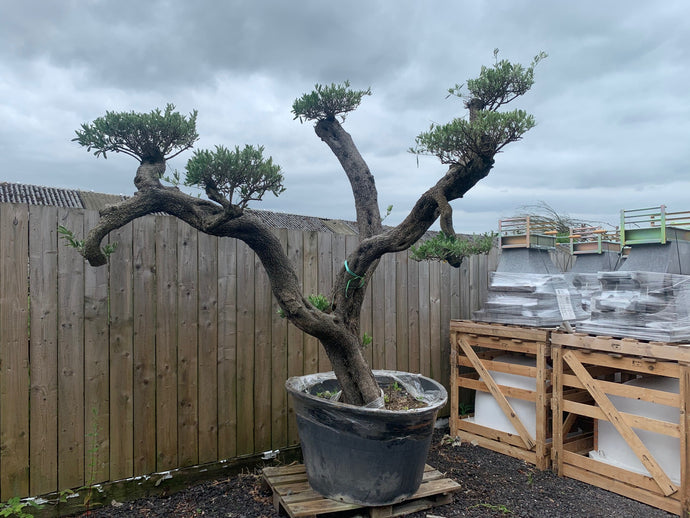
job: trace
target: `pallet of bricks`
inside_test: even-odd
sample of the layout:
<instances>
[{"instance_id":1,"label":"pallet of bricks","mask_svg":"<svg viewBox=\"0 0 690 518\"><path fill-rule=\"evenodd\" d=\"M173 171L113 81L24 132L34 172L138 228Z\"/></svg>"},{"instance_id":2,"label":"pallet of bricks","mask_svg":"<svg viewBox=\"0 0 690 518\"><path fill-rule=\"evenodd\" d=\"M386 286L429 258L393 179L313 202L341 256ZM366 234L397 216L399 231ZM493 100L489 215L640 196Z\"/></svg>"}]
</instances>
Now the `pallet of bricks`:
<instances>
[{"instance_id":1,"label":"pallet of bricks","mask_svg":"<svg viewBox=\"0 0 690 518\"><path fill-rule=\"evenodd\" d=\"M451 352L451 397L450 430L452 435L486 448L524 460L543 470L549 468L550 452L550 435L549 431L550 403L549 330L537 328L469 321L453 320L450 324ZM482 417L479 410L487 408L487 404L481 404L481 398L499 414L497 423L492 417ZM476 392L474 412L468 410L466 388ZM508 383L507 379L518 379L528 383Z\"/></svg>"},{"instance_id":2,"label":"pallet of bricks","mask_svg":"<svg viewBox=\"0 0 690 518\"><path fill-rule=\"evenodd\" d=\"M686 516L690 511L690 447L688 443L690 430L690 344L650 342L628 338L615 338L577 333L554 332L550 335L553 366L553 467L560 475L580 480L679 515ZM590 443L566 441L574 423L584 418L592 423L594 433ZM568 396L572 389L586 390L589 398L575 400Z\"/></svg>"}]
</instances>

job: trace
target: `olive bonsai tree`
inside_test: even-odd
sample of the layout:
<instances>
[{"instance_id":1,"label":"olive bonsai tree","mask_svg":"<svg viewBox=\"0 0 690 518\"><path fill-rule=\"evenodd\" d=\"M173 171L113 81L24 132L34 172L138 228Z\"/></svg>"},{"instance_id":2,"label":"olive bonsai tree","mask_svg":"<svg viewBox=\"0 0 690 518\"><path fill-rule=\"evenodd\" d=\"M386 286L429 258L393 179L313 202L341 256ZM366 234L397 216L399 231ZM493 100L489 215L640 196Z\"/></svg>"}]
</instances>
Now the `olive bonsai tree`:
<instances>
[{"instance_id":1,"label":"olive bonsai tree","mask_svg":"<svg viewBox=\"0 0 690 518\"><path fill-rule=\"evenodd\" d=\"M498 59L496 50L494 65L482 68L478 77L450 89L448 94L461 98L470 114L445 124L435 124L417 137L413 153L433 155L449 168L445 174L419 198L407 217L395 227L383 228L374 177L351 137L342 127L347 114L356 109L369 90L352 90L349 83L320 85L294 102L292 109L295 118L313 122L315 132L335 154L351 184L359 232L359 245L345 260L334 281L334 296L329 308L317 307L303 294L294 268L276 237L262 221L245 208L251 200L260 200L268 191L278 196L283 190L281 168L264 155L263 147L248 146L195 151L186 166L185 184L201 186L207 198L194 197L161 182L168 159L190 149L198 139L195 111L187 116L175 112L173 105L147 113L109 113L76 131L76 141L97 156L111 152L128 154L140 162L134 180L137 191L134 196L100 211L99 221L78 248L92 266L104 265L108 259L100 243L107 234L137 218L156 212L165 212L210 235L231 237L244 241L259 257L270 279L272 291L287 319L301 330L317 338L325 348L348 404L363 405L376 399L381 392L361 351L360 312L367 285L383 254L406 250L419 241L439 217L442 228L439 238L416 249L416 259L443 259L457 266L465 255L488 250L490 239L465 241L454 234L450 202L461 197L492 170L495 155L510 142L518 141L534 124L534 118L521 110L505 111L500 108L527 92L533 84L534 66L547 55L540 53L528 67Z\"/></svg>"}]
</instances>

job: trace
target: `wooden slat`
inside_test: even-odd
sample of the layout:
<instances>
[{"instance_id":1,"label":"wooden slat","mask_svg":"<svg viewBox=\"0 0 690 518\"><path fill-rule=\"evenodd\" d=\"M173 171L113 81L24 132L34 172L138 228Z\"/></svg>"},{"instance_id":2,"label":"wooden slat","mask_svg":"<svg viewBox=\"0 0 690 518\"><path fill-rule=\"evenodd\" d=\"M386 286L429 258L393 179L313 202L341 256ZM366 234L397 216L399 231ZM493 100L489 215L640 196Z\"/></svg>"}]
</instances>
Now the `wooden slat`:
<instances>
[{"instance_id":1,"label":"wooden slat","mask_svg":"<svg viewBox=\"0 0 690 518\"><path fill-rule=\"evenodd\" d=\"M373 339L372 348L372 369L385 369L385 274L384 269L381 264L375 272L370 283L372 294L372 335Z\"/></svg>"},{"instance_id":2,"label":"wooden slat","mask_svg":"<svg viewBox=\"0 0 690 518\"><path fill-rule=\"evenodd\" d=\"M682 514L686 515L690 513L690 485L689 481L690 473L690 364L682 363L680 367L679 387L680 397L679 411L680 419L680 479L682 483L679 495Z\"/></svg>"},{"instance_id":3,"label":"wooden slat","mask_svg":"<svg viewBox=\"0 0 690 518\"><path fill-rule=\"evenodd\" d=\"M663 493L667 496L674 493L677 489L641 440L620 414L613 404L599 386L597 381L593 379L571 351L564 352L563 358L574 372L585 385L588 391L605 414L607 419L617 430L655 480Z\"/></svg>"},{"instance_id":4,"label":"wooden slat","mask_svg":"<svg viewBox=\"0 0 690 518\"><path fill-rule=\"evenodd\" d=\"M177 234L178 220L168 216L156 216L156 304L158 308L156 318L156 427L157 471L165 471L178 466L177 433L177 352L178 334L177 289Z\"/></svg>"},{"instance_id":5,"label":"wooden slat","mask_svg":"<svg viewBox=\"0 0 690 518\"><path fill-rule=\"evenodd\" d=\"M680 514L680 503L674 497L667 497L658 492L658 487L654 490L643 489L653 479L598 462L579 455L575 455L569 452L563 452L567 459L563 467L563 475L622 495L672 513ZM586 468L581 467L577 464L584 464Z\"/></svg>"},{"instance_id":6,"label":"wooden slat","mask_svg":"<svg viewBox=\"0 0 690 518\"><path fill-rule=\"evenodd\" d=\"M590 364L597 365L601 367L609 367L617 370L623 370L640 373L646 375L655 374L670 377L678 377L679 373L678 363L666 361L658 362L650 362L644 359L627 356L622 356L616 353L615 356L608 353L588 352L571 349L570 351L574 357L584 364Z\"/></svg>"},{"instance_id":7,"label":"wooden slat","mask_svg":"<svg viewBox=\"0 0 690 518\"><path fill-rule=\"evenodd\" d=\"M318 294L318 232L305 232L303 235L303 272L304 276L302 280L303 292L305 296L314 295ZM316 373L318 370L318 354L320 345L317 339L307 334L304 334L304 374Z\"/></svg>"},{"instance_id":8,"label":"wooden slat","mask_svg":"<svg viewBox=\"0 0 690 518\"><path fill-rule=\"evenodd\" d=\"M178 227L177 241L178 275L178 346L177 350L178 376L177 380L178 430L178 462L182 467L198 464L198 363L199 359L198 348L198 291L197 280L198 260L197 231L182 222Z\"/></svg>"},{"instance_id":9,"label":"wooden slat","mask_svg":"<svg viewBox=\"0 0 690 518\"><path fill-rule=\"evenodd\" d=\"M151 246L155 239L155 218L140 218L132 222L133 240L133 358L134 372L133 383L134 387L133 408L134 460L133 474L150 473L156 471L156 437L155 432L156 420L156 400L155 325L156 310L155 269L155 247ZM87 275L93 269L87 267Z\"/></svg>"},{"instance_id":10,"label":"wooden slat","mask_svg":"<svg viewBox=\"0 0 690 518\"><path fill-rule=\"evenodd\" d=\"M471 441L480 437L486 440L516 447L525 450L525 445L521 438L517 435L495 429L475 423L466 418L464 419L459 419L456 424L458 432L457 435L462 436L461 431L472 436Z\"/></svg>"},{"instance_id":11,"label":"wooden slat","mask_svg":"<svg viewBox=\"0 0 690 518\"><path fill-rule=\"evenodd\" d=\"M537 403L537 392L535 391L502 385L496 385L507 398L513 398ZM490 388L484 381L463 376L462 376L456 378L456 386L482 392L491 392Z\"/></svg>"},{"instance_id":12,"label":"wooden slat","mask_svg":"<svg viewBox=\"0 0 690 518\"><path fill-rule=\"evenodd\" d=\"M551 351L553 367L552 376L553 389L551 407L552 405L552 458L553 468L559 476L563 476L563 460L562 455L564 439L568 432L564 429L563 396L563 371L562 350L560 345L552 345Z\"/></svg>"},{"instance_id":13,"label":"wooden slat","mask_svg":"<svg viewBox=\"0 0 690 518\"><path fill-rule=\"evenodd\" d=\"M28 493L29 488L29 381L29 371L28 302L29 288L27 276L27 267L29 255L29 215L27 205L4 205L0 206L0 240L3 244L0 254L0 407L4 415L0 422L0 450L2 454L0 465L1 500Z\"/></svg>"},{"instance_id":14,"label":"wooden slat","mask_svg":"<svg viewBox=\"0 0 690 518\"><path fill-rule=\"evenodd\" d=\"M408 310L408 255L406 251L395 254L396 301L396 369L402 371L409 372L409 326L406 317Z\"/></svg>"},{"instance_id":15,"label":"wooden slat","mask_svg":"<svg viewBox=\"0 0 690 518\"><path fill-rule=\"evenodd\" d=\"M431 356L430 352L431 342L431 315L430 292L430 267L429 262L418 262L419 280L419 298L419 324L420 336L419 340L420 352L420 373L426 376L431 376Z\"/></svg>"},{"instance_id":16,"label":"wooden slat","mask_svg":"<svg viewBox=\"0 0 690 518\"><path fill-rule=\"evenodd\" d=\"M254 390L255 375L254 371L255 317L255 292L254 288L255 266L254 254L250 248L242 242L237 242L237 289L238 293L237 304L237 445L237 454L242 455L254 452Z\"/></svg>"},{"instance_id":17,"label":"wooden slat","mask_svg":"<svg viewBox=\"0 0 690 518\"><path fill-rule=\"evenodd\" d=\"M328 298L329 302L333 300L333 267L334 269L332 244L333 234L321 233L317 233L318 257L318 263L317 267L318 273L318 281L317 292L322 295ZM318 361L317 372L326 372L333 369L322 345L319 343L318 352Z\"/></svg>"},{"instance_id":18,"label":"wooden slat","mask_svg":"<svg viewBox=\"0 0 690 518\"><path fill-rule=\"evenodd\" d=\"M599 380L599 384L602 390L607 394L647 401L655 403L674 407L678 407L681 399L679 394L658 390L607 381L603 380ZM584 385L575 375L563 375L563 384L566 386L585 389Z\"/></svg>"},{"instance_id":19,"label":"wooden slat","mask_svg":"<svg viewBox=\"0 0 690 518\"><path fill-rule=\"evenodd\" d=\"M620 339L602 336L593 336L580 333L569 333L555 332L551 339L553 343L591 350L668 360L690 362L690 347L684 344L649 342L626 338Z\"/></svg>"},{"instance_id":20,"label":"wooden slat","mask_svg":"<svg viewBox=\"0 0 690 518\"><path fill-rule=\"evenodd\" d=\"M198 381L199 415L199 463L206 463L218 460L218 272L218 238L198 233L198 287L199 293L198 312L198 349L199 353L198 366L199 377Z\"/></svg>"},{"instance_id":21,"label":"wooden slat","mask_svg":"<svg viewBox=\"0 0 690 518\"><path fill-rule=\"evenodd\" d=\"M380 263L379 269L383 269L384 287L384 368L390 370L396 370L397 360L397 322L396 313L397 309L396 298L396 277L395 254L385 254Z\"/></svg>"},{"instance_id":22,"label":"wooden slat","mask_svg":"<svg viewBox=\"0 0 690 518\"><path fill-rule=\"evenodd\" d=\"M429 348L431 372L431 377L438 380L442 380L441 371L441 335L442 337L441 328L442 324L441 319L441 295L440 272L440 263L436 261L432 261L429 265L429 280L430 284L429 299L429 307L430 315L429 319L430 329L430 341Z\"/></svg>"},{"instance_id":23,"label":"wooden slat","mask_svg":"<svg viewBox=\"0 0 690 518\"><path fill-rule=\"evenodd\" d=\"M518 417L516 413L488 371L483 365L481 360L477 356L471 346L464 342L462 335L459 339L459 344L465 354L472 362L474 367L488 386L492 395L505 415L514 427L522 439L526 447L531 450L535 447L535 439L532 437Z\"/></svg>"},{"instance_id":24,"label":"wooden slat","mask_svg":"<svg viewBox=\"0 0 690 518\"><path fill-rule=\"evenodd\" d=\"M29 493L34 495L43 494L57 490L58 429L57 424L58 395L57 312L58 305L57 292L57 207L33 206L30 211L29 252L29 275L31 284L30 319L30 337L31 381L30 392L30 484ZM3 299L1 312L6 304ZM0 213L0 222L5 218ZM87 320L90 309L87 305ZM0 401L0 411L4 408ZM0 281L3 275L0 270ZM0 346L4 348L4 340Z\"/></svg>"},{"instance_id":25,"label":"wooden slat","mask_svg":"<svg viewBox=\"0 0 690 518\"><path fill-rule=\"evenodd\" d=\"M451 331L472 335L482 335L496 337L534 341L546 341L549 335L547 330L539 328L533 328L516 326L477 322L465 320L453 320L450 324Z\"/></svg>"},{"instance_id":26,"label":"wooden slat","mask_svg":"<svg viewBox=\"0 0 690 518\"><path fill-rule=\"evenodd\" d=\"M288 324L287 349L288 347L288 377L304 375L304 337L302 332L294 325ZM303 267L302 249L303 239L302 233L296 230L287 230L287 255L300 281L300 283L304 276ZM299 443L297 426L292 399L288 397L288 444L293 445Z\"/></svg>"},{"instance_id":27,"label":"wooden slat","mask_svg":"<svg viewBox=\"0 0 690 518\"><path fill-rule=\"evenodd\" d=\"M77 251L66 246L58 246L58 253L58 445L58 488L63 489L81 486L84 482L84 395L83 372L84 359L83 352L84 261ZM72 230L76 236L83 236L83 216L81 212L58 209L58 223Z\"/></svg>"},{"instance_id":28,"label":"wooden slat","mask_svg":"<svg viewBox=\"0 0 690 518\"><path fill-rule=\"evenodd\" d=\"M419 263L409 259L409 252L408 252L407 275L407 285L408 291L407 300L408 308L406 313L401 313L401 317L407 321L409 346L408 344L409 365L408 370L411 372L420 372L420 326L419 328L420 317L419 313L420 307L419 284Z\"/></svg>"},{"instance_id":29,"label":"wooden slat","mask_svg":"<svg viewBox=\"0 0 690 518\"><path fill-rule=\"evenodd\" d=\"M110 462L109 353L109 349L106 345L109 341L108 300L108 284L109 270L108 266L94 268L87 265L84 271L84 402L86 442L85 461L85 484L93 484L108 481L110 477ZM94 227L98 221L98 213L94 211L86 211L84 220L85 231ZM41 492L32 492L32 494L41 494ZM155 380L151 380L153 386Z\"/></svg>"},{"instance_id":30,"label":"wooden slat","mask_svg":"<svg viewBox=\"0 0 690 518\"><path fill-rule=\"evenodd\" d=\"M255 352L253 369L255 373L254 396L254 451L265 451L271 449L271 381L272 376L271 369L271 358L272 298L270 283L267 275L259 259L255 256L255 318L254 322Z\"/></svg>"},{"instance_id":31,"label":"wooden slat","mask_svg":"<svg viewBox=\"0 0 690 518\"><path fill-rule=\"evenodd\" d=\"M677 438L680 438L680 426L677 424L628 413L623 412L619 412L620 417L628 426L636 428L666 435ZM564 400L562 404L564 411L574 413L596 419L608 420L607 412L596 406L576 402L572 401Z\"/></svg>"},{"instance_id":32,"label":"wooden slat","mask_svg":"<svg viewBox=\"0 0 690 518\"><path fill-rule=\"evenodd\" d=\"M111 240L117 243L117 250L110 258L110 383L110 480L116 480L130 477L134 475L133 399L133 267L132 244L132 225L131 223L111 233Z\"/></svg>"},{"instance_id":33,"label":"wooden slat","mask_svg":"<svg viewBox=\"0 0 690 518\"><path fill-rule=\"evenodd\" d=\"M236 399L237 389L237 265L236 260L237 240L222 237L218 242L218 388L218 458L223 459L233 458L237 453L237 403Z\"/></svg>"},{"instance_id":34,"label":"wooden slat","mask_svg":"<svg viewBox=\"0 0 690 518\"><path fill-rule=\"evenodd\" d=\"M441 264L440 279L440 322L441 326L440 333L439 356L440 354L440 370L438 380L443 384L448 392L450 389L450 375L451 365L449 361L450 355L450 341L449 324L451 316L451 273L456 270L446 263ZM450 402L449 400L446 406L439 412L443 415L447 414Z\"/></svg>"},{"instance_id":35,"label":"wooden slat","mask_svg":"<svg viewBox=\"0 0 690 518\"><path fill-rule=\"evenodd\" d=\"M271 450L284 449L288 443L288 423L287 419L288 409L288 396L285 387L285 381L288 376L288 320L280 317L278 313L279 306L276 299L272 296L271 319L271 363L271 381L272 385L271 394ZM282 245L283 251L287 252L287 229L276 229L274 232Z\"/></svg>"}]
</instances>

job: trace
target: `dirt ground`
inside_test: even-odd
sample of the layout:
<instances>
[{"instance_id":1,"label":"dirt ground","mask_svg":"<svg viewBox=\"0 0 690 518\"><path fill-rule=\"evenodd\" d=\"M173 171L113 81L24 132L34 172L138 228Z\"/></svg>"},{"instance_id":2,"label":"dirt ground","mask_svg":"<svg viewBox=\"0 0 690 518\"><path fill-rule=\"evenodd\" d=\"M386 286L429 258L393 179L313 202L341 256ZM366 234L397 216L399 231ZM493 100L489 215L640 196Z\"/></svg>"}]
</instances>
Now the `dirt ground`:
<instances>
[{"instance_id":1,"label":"dirt ground","mask_svg":"<svg viewBox=\"0 0 690 518\"><path fill-rule=\"evenodd\" d=\"M522 461L465 443L459 445L443 435L448 432L440 429L434 435L428 463L463 486L455 495L451 504L408 515L409 518L498 517L550 518L555 517L580 518L612 517L629 518L667 518L673 515L593 486L569 479L560 478L550 471L540 472ZM148 498L126 503L116 503L112 506L92 511L89 516L95 518L113 517L118 518L156 517L263 518L280 516L273 508L271 492L262 487L260 469L255 472L197 485L165 498Z\"/></svg>"}]
</instances>

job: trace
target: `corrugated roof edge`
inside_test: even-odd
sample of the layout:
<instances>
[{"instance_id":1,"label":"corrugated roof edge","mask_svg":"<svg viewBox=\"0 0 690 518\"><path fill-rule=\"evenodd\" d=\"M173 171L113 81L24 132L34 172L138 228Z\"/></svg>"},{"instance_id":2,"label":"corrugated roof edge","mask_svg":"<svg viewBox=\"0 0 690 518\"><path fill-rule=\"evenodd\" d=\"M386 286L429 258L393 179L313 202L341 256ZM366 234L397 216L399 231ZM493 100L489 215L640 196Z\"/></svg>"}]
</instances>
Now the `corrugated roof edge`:
<instances>
[{"instance_id":1,"label":"corrugated roof edge","mask_svg":"<svg viewBox=\"0 0 690 518\"><path fill-rule=\"evenodd\" d=\"M4 182L0 182L0 203L13 203L35 205L46 205L67 208L76 208L98 210L109 204L116 203L129 197L124 195L116 195L89 191ZM358 234L357 222L338 220L255 209L247 209L272 228L284 228L296 230L344 234Z\"/></svg>"}]
</instances>

